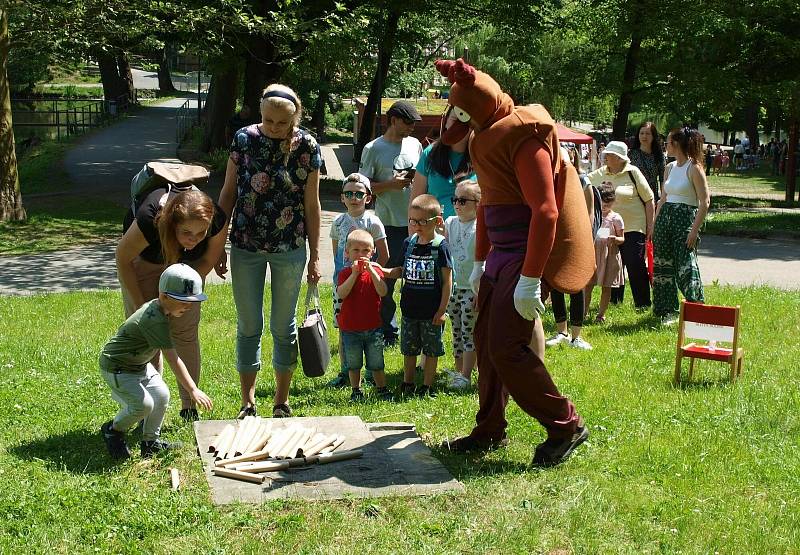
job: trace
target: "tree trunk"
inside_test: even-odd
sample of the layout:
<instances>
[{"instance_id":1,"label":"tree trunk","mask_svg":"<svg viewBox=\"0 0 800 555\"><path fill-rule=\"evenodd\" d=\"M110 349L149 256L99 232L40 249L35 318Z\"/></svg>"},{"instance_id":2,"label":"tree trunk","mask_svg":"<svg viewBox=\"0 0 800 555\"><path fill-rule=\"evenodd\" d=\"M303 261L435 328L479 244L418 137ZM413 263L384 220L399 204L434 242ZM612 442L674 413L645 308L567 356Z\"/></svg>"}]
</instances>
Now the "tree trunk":
<instances>
[{"instance_id":1,"label":"tree trunk","mask_svg":"<svg viewBox=\"0 0 800 555\"><path fill-rule=\"evenodd\" d=\"M617 140L624 140L627 130L628 119L631 109L634 95L633 91L641 46L642 39L639 35L638 25L633 25L633 30L630 45L626 54L621 93L614 120L612 130L612 139Z\"/></svg>"},{"instance_id":2,"label":"tree trunk","mask_svg":"<svg viewBox=\"0 0 800 555\"><path fill-rule=\"evenodd\" d=\"M798 122L796 112L793 110L789 125L788 142L788 148L786 164L786 187L785 200L790 203L794 202L794 197L796 186L796 148L798 137Z\"/></svg>"},{"instance_id":3,"label":"tree trunk","mask_svg":"<svg viewBox=\"0 0 800 555\"><path fill-rule=\"evenodd\" d=\"M723 132L723 139L722 144L724 145L728 145L729 131L728 129L724 129Z\"/></svg>"},{"instance_id":4,"label":"tree trunk","mask_svg":"<svg viewBox=\"0 0 800 555\"><path fill-rule=\"evenodd\" d=\"M104 98L109 101L115 101L124 103L133 102L135 98L134 94L132 73L127 56L123 51L115 55L108 52L102 52L97 56L101 79L104 91Z\"/></svg>"},{"instance_id":5,"label":"tree trunk","mask_svg":"<svg viewBox=\"0 0 800 555\"><path fill-rule=\"evenodd\" d=\"M375 137L375 127L376 113L385 87L385 83L396 41L400 13L392 10L387 15L385 26L382 33L379 33L380 38L378 46L378 59L375 72L359 130L357 143L354 154L354 160L360 160L361 154L365 145Z\"/></svg>"},{"instance_id":6,"label":"tree trunk","mask_svg":"<svg viewBox=\"0 0 800 555\"><path fill-rule=\"evenodd\" d=\"M324 140L325 126L325 118L326 106L330 98L329 85L329 77L324 69L320 71L320 85L317 98L314 106L310 124L312 129L314 129L320 141Z\"/></svg>"},{"instance_id":7,"label":"tree trunk","mask_svg":"<svg viewBox=\"0 0 800 555\"><path fill-rule=\"evenodd\" d=\"M136 101L132 73L127 54L124 52L120 52L116 59L123 92L121 93L126 96L128 104Z\"/></svg>"},{"instance_id":8,"label":"tree trunk","mask_svg":"<svg viewBox=\"0 0 800 555\"><path fill-rule=\"evenodd\" d=\"M260 112L260 103L263 90L267 85L277 82L285 70L284 62L278 60L276 49L272 42L262 37L255 36L251 38L245 63L244 78L244 92L243 103L251 108L253 114L257 116Z\"/></svg>"},{"instance_id":9,"label":"tree trunk","mask_svg":"<svg viewBox=\"0 0 800 555\"><path fill-rule=\"evenodd\" d=\"M165 43L164 47L161 52L158 71L159 93L161 95L169 95L176 92L177 90L172 82L169 64L169 45Z\"/></svg>"},{"instance_id":10,"label":"tree trunk","mask_svg":"<svg viewBox=\"0 0 800 555\"><path fill-rule=\"evenodd\" d=\"M19 220L24 220L26 216L22 201L15 148L11 109L10 92L7 74L7 65L10 46L8 31L8 10L0 7L0 221Z\"/></svg>"},{"instance_id":11,"label":"tree trunk","mask_svg":"<svg viewBox=\"0 0 800 555\"><path fill-rule=\"evenodd\" d=\"M747 104L745 110L745 130L750 140L750 149L751 153L756 152L760 142L758 128L759 103L757 101Z\"/></svg>"},{"instance_id":12,"label":"tree trunk","mask_svg":"<svg viewBox=\"0 0 800 555\"><path fill-rule=\"evenodd\" d=\"M239 75L238 65L231 64L222 69L214 72L210 89L214 92L208 96L206 104L207 114L204 137L201 146L201 151L208 153L218 148L227 147L226 127L235 110Z\"/></svg>"}]
</instances>

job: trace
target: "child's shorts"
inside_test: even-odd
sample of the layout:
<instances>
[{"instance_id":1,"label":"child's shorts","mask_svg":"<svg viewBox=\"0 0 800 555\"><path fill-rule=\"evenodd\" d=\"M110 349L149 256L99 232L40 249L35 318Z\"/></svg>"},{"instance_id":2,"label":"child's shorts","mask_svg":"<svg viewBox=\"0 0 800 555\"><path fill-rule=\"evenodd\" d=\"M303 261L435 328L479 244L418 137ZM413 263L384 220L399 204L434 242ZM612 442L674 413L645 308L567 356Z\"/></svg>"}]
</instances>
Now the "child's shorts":
<instances>
[{"instance_id":1,"label":"child's shorts","mask_svg":"<svg viewBox=\"0 0 800 555\"><path fill-rule=\"evenodd\" d=\"M442 357L445 353L442 339L443 331L443 326L433 324L431 320L421 320L408 318L403 316L401 320L400 340L401 352L404 356L417 356L421 352L427 356L434 357Z\"/></svg>"},{"instance_id":2,"label":"child's shorts","mask_svg":"<svg viewBox=\"0 0 800 555\"><path fill-rule=\"evenodd\" d=\"M360 370L364 364L364 357L366 360L366 369L373 372L384 370L384 357L383 353L384 345L383 333L381 327L367 331L341 331L343 360L344 367L348 370Z\"/></svg>"},{"instance_id":3,"label":"child's shorts","mask_svg":"<svg viewBox=\"0 0 800 555\"><path fill-rule=\"evenodd\" d=\"M338 328L338 315L340 314L343 302L343 301L338 295L337 290L338 289L334 288L333 293L333 324L334 328Z\"/></svg>"}]
</instances>

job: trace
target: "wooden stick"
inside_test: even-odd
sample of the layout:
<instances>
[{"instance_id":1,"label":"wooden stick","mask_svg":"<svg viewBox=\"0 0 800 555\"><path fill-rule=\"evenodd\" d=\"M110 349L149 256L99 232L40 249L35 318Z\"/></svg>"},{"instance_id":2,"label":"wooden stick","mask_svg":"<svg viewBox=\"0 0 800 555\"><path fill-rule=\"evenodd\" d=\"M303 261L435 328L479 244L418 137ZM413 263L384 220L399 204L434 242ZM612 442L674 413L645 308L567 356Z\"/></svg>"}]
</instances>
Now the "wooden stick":
<instances>
[{"instance_id":1,"label":"wooden stick","mask_svg":"<svg viewBox=\"0 0 800 555\"><path fill-rule=\"evenodd\" d=\"M273 454L274 457L279 458L285 458L292 444L296 444L299 437L304 433L304 428L298 426L295 431L292 435L282 447Z\"/></svg>"},{"instance_id":2,"label":"wooden stick","mask_svg":"<svg viewBox=\"0 0 800 555\"><path fill-rule=\"evenodd\" d=\"M321 450L320 454L330 453L334 451L344 443L345 439L344 435L340 435L336 441L332 445Z\"/></svg>"},{"instance_id":3,"label":"wooden stick","mask_svg":"<svg viewBox=\"0 0 800 555\"><path fill-rule=\"evenodd\" d=\"M269 447L269 453L273 455L279 451L286 443L291 437L299 426L293 425L287 429L283 429L281 436L274 441L276 442Z\"/></svg>"},{"instance_id":4,"label":"wooden stick","mask_svg":"<svg viewBox=\"0 0 800 555\"><path fill-rule=\"evenodd\" d=\"M313 434L315 430L313 427L309 429L304 429L303 433L299 436L297 441L289 447L285 457L289 458L296 458L299 448L307 442L309 437Z\"/></svg>"},{"instance_id":5,"label":"wooden stick","mask_svg":"<svg viewBox=\"0 0 800 555\"><path fill-rule=\"evenodd\" d=\"M229 459L219 460L215 462L215 467L229 467L236 464L246 462L266 459L269 456L267 450L261 450L259 451L242 455Z\"/></svg>"},{"instance_id":6,"label":"wooden stick","mask_svg":"<svg viewBox=\"0 0 800 555\"><path fill-rule=\"evenodd\" d=\"M177 468L170 468L171 486L173 491L177 491L179 489L180 481L180 477L179 472Z\"/></svg>"},{"instance_id":7,"label":"wooden stick","mask_svg":"<svg viewBox=\"0 0 800 555\"><path fill-rule=\"evenodd\" d=\"M307 457L312 456L317 454L324 448L328 446L333 444L338 438L338 434L331 434L333 435L325 436L320 440L304 451L303 455Z\"/></svg>"},{"instance_id":8,"label":"wooden stick","mask_svg":"<svg viewBox=\"0 0 800 555\"><path fill-rule=\"evenodd\" d=\"M269 472L289 469L293 467L310 465L311 464L326 464L339 461L358 458L363 456L363 451L359 449L324 455L317 455L310 457L300 457L278 461L269 461L257 462L250 465L238 468L237 470L244 473L254 473Z\"/></svg>"},{"instance_id":9,"label":"wooden stick","mask_svg":"<svg viewBox=\"0 0 800 555\"><path fill-rule=\"evenodd\" d=\"M323 454L317 455L306 459L309 464L326 464L339 461L359 458L363 456L363 450L360 449L341 451L337 453Z\"/></svg>"},{"instance_id":10,"label":"wooden stick","mask_svg":"<svg viewBox=\"0 0 800 555\"><path fill-rule=\"evenodd\" d=\"M265 446L271 433L272 424L272 420L268 420L262 424L257 433L251 442L247 447L243 454L246 454L259 451Z\"/></svg>"},{"instance_id":11,"label":"wooden stick","mask_svg":"<svg viewBox=\"0 0 800 555\"><path fill-rule=\"evenodd\" d=\"M251 441L254 428L260 426L260 417L251 417L248 422L246 418L242 426L242 430L236 441L233 445L230 452L231 456L237 456L243 454L246 446Z\"/></svg>"},{"instance_id":12,"label":"wooden stick","mask_svg":"<svg viewBox=\"0 0 800 555\"><path fill-rule=\"evenodd\" d=\"M236 445L239 439L244 428L245 423L251 418L251 416L247 416L242 420L238 421L235 434L227 448L224 452L220 451L217 455L221 458L231 458L233 455L233 449Z\"/></svg>"},{"instance_id":13,"label":"wooden stick","mask_svg":"<svg viewBox=\"0 0 800 555\"><path fill-rule=\"evenodd\" d=\"M214 458L220 459L225 457L225 455L230 448L235 437L236 431L236 427L232 425L232 429L230 433L223 439L225 439L224 443L220 443L217 447L216 457Z\"/></svg>"},{"instance_id":14,"label":"wooden stick","mask_svg":"<svg viewBox=\"0 0 800 555\"><path fill-rule=\"evenodd\" d=\"M306 451L311 447L317 443L325 438L325 434L320 432L313 435L300 449Z\"/></svg>"},{"instance_id":15,"label":"wooden stick","mask_svg":"<svg viewBox=\"0 0 800 555\"><path fill-rule=\"evenodd\" d=\"M235 427L231 424L227 424L223 429L221 433L213 440L209 446L208 451L209 453L213 453L217 451L220 445L223 444L228 435L235 433Z\"/></svg>"},{"instance_id":16,"label":"wooden stick","mask_svg":"<svg viewBox=\"0 0 800 555\"><path fill-rule=\"evenodd\" d=\"M236 479L260 484L263 483L265 477L261 475L241 472L224 468L218 468L214 467L213 472L216 476L218 476Z\"/></svg>"}]
</instances>

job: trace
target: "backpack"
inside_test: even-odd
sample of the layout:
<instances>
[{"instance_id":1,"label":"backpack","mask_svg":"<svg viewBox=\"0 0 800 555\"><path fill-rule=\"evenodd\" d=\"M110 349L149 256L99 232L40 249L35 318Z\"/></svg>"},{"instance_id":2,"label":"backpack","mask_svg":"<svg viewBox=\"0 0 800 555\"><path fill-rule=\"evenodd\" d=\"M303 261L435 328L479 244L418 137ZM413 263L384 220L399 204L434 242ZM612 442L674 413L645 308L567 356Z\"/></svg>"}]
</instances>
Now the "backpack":
<instances>
[{"instance_id":1,"label":"backpack","mask_svg":"<svg viewBox=\"0 0 800 555\"><path fill-rule=\"evenodd\" d=\"M163 207L169 198L180 192L191 190L198 190L195 184L208 184L209 172L201 166L187 164L154 162L148 162L143 167L131 180L131 211L134 219L138 209L149 193L159 188L166 188L167 192L161 198L159 205Z\"/></svg>"},{"instance_id":2,"label":"backpack","mask_svg":"<svg viewBox=\"0 0 800 555\"><path fill-rule=\"evenodd\" d=\"M584 174L580 174L580 179L583 187L591 187L593 202L593 211L592 234L593 239L597 237L597 233L602 223L602 209L600 192L598 188L592 184L588 182L588 178Z\"/></svg>"}]
</instances>

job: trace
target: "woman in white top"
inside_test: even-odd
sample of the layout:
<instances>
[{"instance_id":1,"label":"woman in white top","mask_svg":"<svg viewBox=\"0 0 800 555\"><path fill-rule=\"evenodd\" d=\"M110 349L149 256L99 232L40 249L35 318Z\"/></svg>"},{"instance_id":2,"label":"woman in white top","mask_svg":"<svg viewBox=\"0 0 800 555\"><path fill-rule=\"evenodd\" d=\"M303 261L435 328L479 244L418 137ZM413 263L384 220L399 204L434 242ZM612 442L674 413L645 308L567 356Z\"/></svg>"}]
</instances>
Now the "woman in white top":
<instances>
[{"instance_id":1,"label":"woman in white top","mask_svg":"<svg viewBox=\"0 0 800 555\"><path fill-rule=\"evenodd\" d=\"M696 250L699 232L707 213L710 202L710 195L703 165L702 136L694 129L685 127L670 132L667 141L667 153L676 159L665 168L664 193L657 205L654 233L654 279L653 290L654 312L666 325L675 322L678 308L678 288L689 302L704 302L703 288L698 265Z\"/></svg>"}]
</instances>

